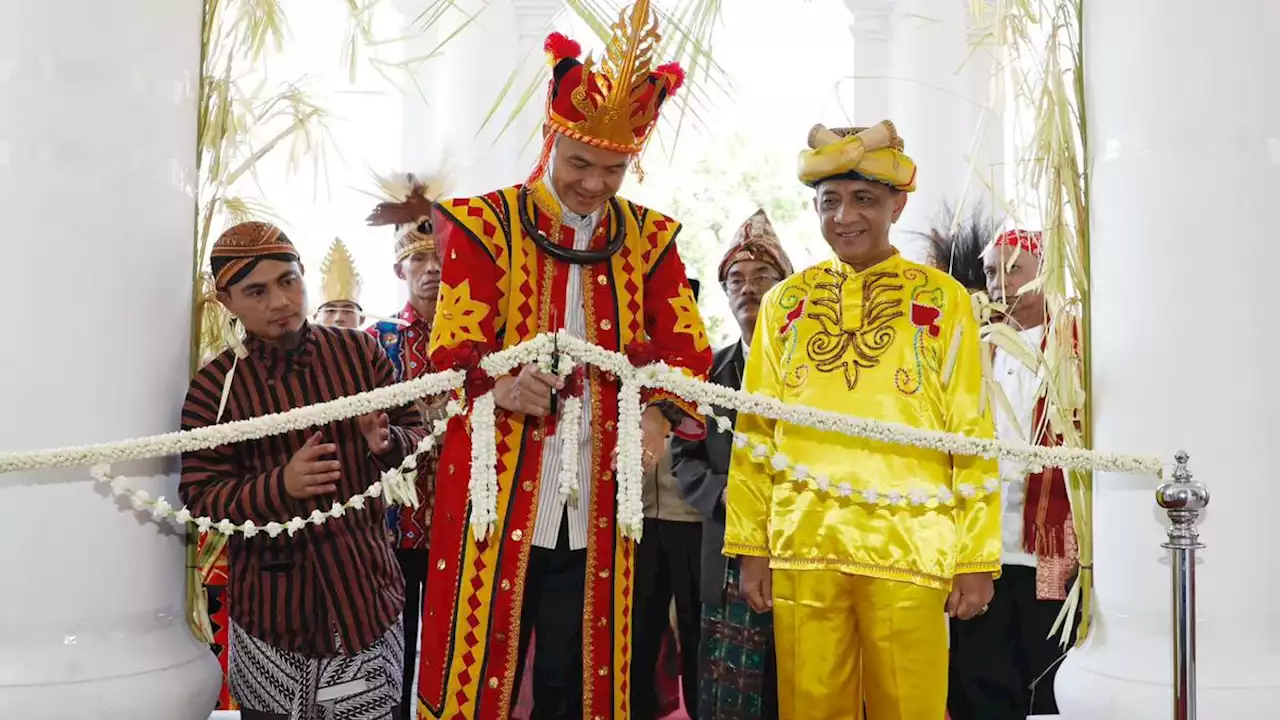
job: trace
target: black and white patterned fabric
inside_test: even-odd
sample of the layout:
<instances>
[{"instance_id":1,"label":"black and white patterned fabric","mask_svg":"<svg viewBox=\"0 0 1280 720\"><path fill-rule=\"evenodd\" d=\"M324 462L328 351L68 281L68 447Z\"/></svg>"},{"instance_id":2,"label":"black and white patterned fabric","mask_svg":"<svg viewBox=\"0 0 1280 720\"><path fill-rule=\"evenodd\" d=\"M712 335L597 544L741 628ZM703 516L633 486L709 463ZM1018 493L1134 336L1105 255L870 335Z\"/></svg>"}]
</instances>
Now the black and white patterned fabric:
<instances>
[{"instance_id":1,"label":"black and white patterned fabric","mask_svg":"<svg viewBox=\"0 0 1280 720\"><path fill-rule=\"evenodd\" d=\"M230 632L229 684L231 693L241 707L267 713L286 715L292 720L393 720L393 711L401 698L404 649L402 619L398 619L374 645L355 655L324 658L308 658L296 653L275 648L253 637L232 622Z\"/></svg>"}]
</instances>

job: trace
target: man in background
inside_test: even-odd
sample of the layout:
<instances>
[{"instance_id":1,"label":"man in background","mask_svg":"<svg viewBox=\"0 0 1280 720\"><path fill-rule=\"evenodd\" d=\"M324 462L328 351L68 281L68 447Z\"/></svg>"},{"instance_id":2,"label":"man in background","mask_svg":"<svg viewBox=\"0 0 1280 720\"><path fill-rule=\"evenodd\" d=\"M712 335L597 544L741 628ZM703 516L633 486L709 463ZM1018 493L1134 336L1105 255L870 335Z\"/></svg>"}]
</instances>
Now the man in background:
<instances>
[{"instance_id":1,"label":"man in background","mask_svg":"<svg viewBox=\"0 0 1280 720\"><path fill-rule=\"evenodd\" d=\"M725 495L733 440L731 432L721 431L710 417L706 439L693 441L676 438L672 443L673 470L684 498L698 510L703 522L700 593L702 602L700 672L702 678L697 701L699 716L705 720L775 720L778 716L772 612L755 613L740 594L739 560L723 556L725 525ZM715 352L710 381L739 390L762 297L794 269L764 211L760 209L742 224L718 267L718 278L740 330L740 341ZM716 407L715 414L735 421L735 410Z\"/></svg>"},{"instance_id":2,"label":"man in background","mask_svg":"<svg viewBox=\"0 0 1280 720\"><path fill-rule=\"evenodd\" d=\"M361 279L355 267L354 259L341 239L335 238L321 267L322 279L321 287L322 295L322 302L315 315L315 321L322 325L352 329L358 328L363 320L361 315L362 309L359 303Z\"/></svg>"},{"instance_id":3,"label":"man in background","mask_svg":"<svg viewBox=\"0 0 1280 720\"><path fill-rule=\"evenodd\" d=\"M659 694L667 678L659 664L663 644L671 639L671 606L674 598L678 645L667 645L672 651L678 647L680 685L691 720L698 720L696 700L699 694L699 610L700 554L703 529L700 515L681 495L672 468L671 443L654 470L646 475L643 491L644 535L636 550L636 580L632 710L635 720L655 720L663 715ZM700 283L692 277L689 281L696 302L699 295Z\"/></svg>"},{"instance_id":4,"label":"man in background","mask_svg":"<svg viewBox=\"0 0 1280 720\"><path fill-rule=\"evenodd\" d=\"M412 380L434 371L428 351L431 330L439 294L441 266L432 225L432 201L437 191L431 184L408 174L406 186L395 192L397 199L379 204L366 221L375 226L392 225L395 229L395 275L406 287L409 299L404 307L394 318L377 322L367 330L378 340L394 367L399 381ZM393 507L388 511L388 526L398 561L405 579L404 631L406 655L403 674L403 720L416 716L414 695L420 620L428 575L430 524L434 502L438 452L435 448L418 460L417 489L419 508ZM428 426L443 418L447 395L419 400L417 405Z\"/></svg>"},{"instance_id":5,"label":"man in background","mask_svg":"<svg viewBox=\"0 0 1280 720\"><path fill-rule=\"evenodd\" d=\"M1051 631L1062 610L1070 582L1077 569L1077 549L1068 493L1062 471L1056 467L1032 474L1018 461L1000 458L999 465L1003 494L1003 547L1001 576L995 581L995 594L988 612L974 619L951 623L951 659L948 707L953 720L1022 720L1029 715L1057 715L1053 683L1057 666L1065 651ZM997 438L1052 446L1062 442L1049 426L1041 385L1045 382L1043 365L1050 319L1042 292L1030 286L1040 273L1042 261L1041 233L1016 230L1002 233L980 257L988 294L993 302L1004 307L996 317L1016 333L1016 339L994 341L992 376L1004 401L994 402ZM1010 352L1001 344L1015 341L1025 346L1024 352ZM1024 364L1023 356L1037 359L1033 365ZM1060 331L1074 333L1070 324Z\"/></svg>"}]
</instances>

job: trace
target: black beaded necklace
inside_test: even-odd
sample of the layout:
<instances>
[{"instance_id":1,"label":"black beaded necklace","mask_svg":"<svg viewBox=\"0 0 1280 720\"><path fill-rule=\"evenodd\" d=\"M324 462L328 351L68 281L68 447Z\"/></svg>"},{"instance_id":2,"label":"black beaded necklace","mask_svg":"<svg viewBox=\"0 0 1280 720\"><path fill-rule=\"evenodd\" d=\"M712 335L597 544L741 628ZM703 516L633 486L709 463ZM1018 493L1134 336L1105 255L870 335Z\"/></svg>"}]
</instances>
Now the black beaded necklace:
<instances>
[{"instance_id":1,"label":"black beaded necklace","mask_svg":"<svg viewBox=\"0 0 1280 720\"><path fill-rule=\"evenodd\" d=\"M611 218L613 225L612 235L605 248L598 250L578 250L565 247L547 238L534 224L528 208L531 202L528 187L522 187L518 192L517 200L520 222L525 233L543 250L552 257L560 261L576 265L589 265L603 262L617 253L625 242L624 222L620 203L615 196L608 199Z\"/></svg>"}]
</instances>

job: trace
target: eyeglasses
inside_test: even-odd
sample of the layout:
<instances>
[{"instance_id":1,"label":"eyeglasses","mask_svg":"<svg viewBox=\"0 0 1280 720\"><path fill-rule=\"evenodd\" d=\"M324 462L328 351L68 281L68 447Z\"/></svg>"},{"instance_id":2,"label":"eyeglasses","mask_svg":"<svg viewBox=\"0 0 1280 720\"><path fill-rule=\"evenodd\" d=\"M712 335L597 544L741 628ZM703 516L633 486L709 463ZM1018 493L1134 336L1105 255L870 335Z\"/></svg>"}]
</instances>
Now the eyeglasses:
<instances>
[{"instance_id":1,"label":"eyeglasses","mask_svg":"<svg viewBox=\"0 0 1280 720\"><path fill-rule=\"evenodd\" d=\"M767 288L778 283L781 279L773 274L761 274L748 277L736 276L731 277L726 280L725 285L726 289L733 292L740 291L749 285L760 288Z\"/></svg>"}]
</instances>

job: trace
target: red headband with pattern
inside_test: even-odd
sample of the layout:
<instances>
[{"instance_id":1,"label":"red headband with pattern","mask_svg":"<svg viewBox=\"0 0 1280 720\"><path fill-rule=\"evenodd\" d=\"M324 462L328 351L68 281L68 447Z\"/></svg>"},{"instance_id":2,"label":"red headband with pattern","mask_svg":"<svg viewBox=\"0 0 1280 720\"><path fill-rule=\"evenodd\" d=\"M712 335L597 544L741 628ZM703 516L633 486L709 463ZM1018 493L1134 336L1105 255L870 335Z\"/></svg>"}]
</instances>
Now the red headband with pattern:
<instances>
[{"instance_id":1,"label":"red headband with pattern","mask_svg":"<svg viewBox=\"0 0 1280 720\"><path fill-rule=\"evenodd\" d=\"M1042 235L1040 231L1010 230L1000 234L994 243L996 247L1015 247L1038 258L1042 256L1042 247L1041 243Z\"/></svg>"}]
</instances>

